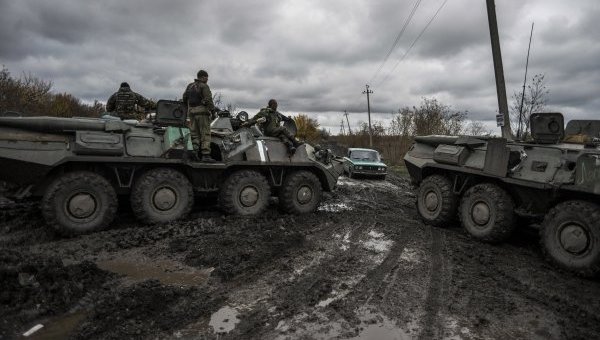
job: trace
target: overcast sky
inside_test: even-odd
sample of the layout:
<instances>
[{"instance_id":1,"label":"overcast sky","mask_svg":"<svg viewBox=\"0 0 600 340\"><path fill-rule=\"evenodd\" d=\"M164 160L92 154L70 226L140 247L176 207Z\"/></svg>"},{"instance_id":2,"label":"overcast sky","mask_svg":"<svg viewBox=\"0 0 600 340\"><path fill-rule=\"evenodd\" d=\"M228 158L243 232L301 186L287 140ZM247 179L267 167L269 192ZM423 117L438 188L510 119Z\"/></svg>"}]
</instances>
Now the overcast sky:
<instances>
[{"instance_id":1,"label":"overcast sky","mask_svg":"<svg viewBox=\"0 0 600 340\"><path fill-rule=\"evenodd\" d=\"M251 116L271 98L279 99L281 111L289 115L308 113L334 134L339 133L343 110L348 110L351 126L367 119L365 84L370 83L373 119L386 123L400 107L418 105L423 97L435 98L457 110L468 110L470 119L483 121L492 128L497 105L485 0L449 0L407 55L406 51L444 1L422 0L396 48L377 73L417 0L326 0L240 0L188 1L112 0L92 1L70 0L0 0L0 61L15 77L25 72L53 82L55 92L68 92L90 103L95 99L105 102L122 81L128 81L134 91L155 99L180 99L182 92L200 68L207 70L212 91L221 93L223 101L248 110ZM535 21L529 75L544 73L550 94L547 108L563 112L568 119L596 117L600 102L600 23L600 2L596 0L496 0L504 67L509 96L521 87L531 23Z\"/></svg>"}]
</instances>

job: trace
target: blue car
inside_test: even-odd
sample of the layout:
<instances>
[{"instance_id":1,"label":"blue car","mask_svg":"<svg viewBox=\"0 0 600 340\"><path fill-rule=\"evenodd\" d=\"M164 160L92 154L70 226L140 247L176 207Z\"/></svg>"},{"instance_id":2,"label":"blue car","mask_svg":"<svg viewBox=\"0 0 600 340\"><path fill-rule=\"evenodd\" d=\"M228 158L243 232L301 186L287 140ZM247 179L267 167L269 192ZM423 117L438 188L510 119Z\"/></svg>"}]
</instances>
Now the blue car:
<instances>
[{"instance_id":1,"label":"blue car","mask_svg":"<svg viewBox=\"0 0 600 340\"><path fill-rule=\"evenodd\" d=\"M344 170L348 177L353 178L358 175L372 177L380 179L385 179L387 172L387 166L383 163L379 153L375 150L362 148L349 148L347 156L344 159Z\"/></svg>"}]
</instances>

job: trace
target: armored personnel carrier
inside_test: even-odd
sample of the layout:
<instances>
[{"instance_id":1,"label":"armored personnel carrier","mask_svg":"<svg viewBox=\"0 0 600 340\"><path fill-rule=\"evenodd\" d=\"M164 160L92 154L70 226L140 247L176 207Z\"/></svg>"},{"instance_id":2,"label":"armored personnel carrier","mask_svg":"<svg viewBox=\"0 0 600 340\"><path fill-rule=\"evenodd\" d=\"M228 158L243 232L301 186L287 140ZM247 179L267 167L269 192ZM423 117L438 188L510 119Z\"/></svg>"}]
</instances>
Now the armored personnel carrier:
<instances>
[{"instance_id":1,"label":"armored personnel carrier","mask_svg":"<svg viewBox=\"0 0 600 340\"><path fill-rule=\"evenodd\" d=\"M343 168L343 160L333 155L330 151L303 144L291 155L280 139L262 136L259 130L241 127L241 123L248 117L244 112L234 117L224 110L211 124L211 150L216 163L200 163L191 154L191 144L186 126L186 109L181 102L161 100L157 104L157 111L153 121L145 123L112 119L35 117L0 117L0 181L10 182L15 189L9 195L15 198L32 197L41 199L41 209L46 222L65 234L79 234L106 228L116 215L119 196L128 197L133 212L140 221L151 223L172 221L183 217L191 211L196 194L217 194L220 208L227 213L246 215L258 215L267 207L270 197L277 195L282 212L298 214L314 211L320 202L323 191L332 191Z\"/></svg>"},{"instance_id":2,"label":"armored personnel carrier","mask_svg":"<svg viewBox=\"0 0 600 340\"><path fill-rule=\"evenodd\" d=\"M490 138L461 136L428 136L416 137L416 141L404 158L407 168L414 182L418 184L417 203L418 212L426 223L443 228L458 217L468 233L478 240L495 243L506 240L515 228L526 223L518 223L520 217L537 219L540 227L541 244L547 257L560 267L589 277L600 273L600 150L598 140L600 136L600 121L570 121L566 128L566 138L563 117L561 113L538 113L531 116L532 141L510 141L506 138Z\"/></svg>"}]
</instances>

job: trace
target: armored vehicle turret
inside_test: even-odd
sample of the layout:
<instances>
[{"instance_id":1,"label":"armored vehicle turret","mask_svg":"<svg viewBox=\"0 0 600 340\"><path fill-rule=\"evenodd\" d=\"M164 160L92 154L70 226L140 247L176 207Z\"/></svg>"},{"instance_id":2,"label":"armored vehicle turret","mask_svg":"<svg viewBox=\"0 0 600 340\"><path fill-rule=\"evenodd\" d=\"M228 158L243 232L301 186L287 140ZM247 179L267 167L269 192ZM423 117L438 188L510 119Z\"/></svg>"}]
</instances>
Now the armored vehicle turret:
<instances>
[{"instance_id":1,"label":"armored vehicle turret","mask_svg":"<svg viewBox=\"0 0 600 340\"><path fill-rule=\"evenodd\" d=\"M563 114L557 113L538 113L531 116L532 141L510 141L506 138L459 136L418 136L404 159L412 180L418 185L417 200L418 212L427 224L443 227L451 223L457 216L468 233L478 240L495 243L505 241L516 227L523 226L518 217L533 219L539 223L541 245L548 258L560 267L588 276L600 273L600 167L600 121L572 121L567 124L565 137Z\"/></svg>"},{"instance_id":2,"label":"armored vehicle turret","mask_svg":"<svg viewBox=\"0 0 600 340\"><path fill-rule=\"evenodd\" d=\"M242 112L234 117L224 110L211 123L211 151L216 163L200 163L194 157L186 123L186 109L181 102L161 100L157 104L156 114L150 122L124 121L112 119L36 117L0 117L0 180L17 186L9 195L15 198L32 197L40 199L43 216L49 224L65 234L80 234L105 228L112 222L117 210L118 196L128 196L134 215L141 221L151 223L167 222L184 217L192 208L195 196L201 194L215 194L223 211L231 214L250 215L259 214L267 207L270 197L278 196L280 209L287 213L304 213L314 211L320 202L323 191L332 191L343 168L343 161L328 150L317 149L305 143L292 155L279 139L262 136L259 130L239 127L248 116Z\"/></svg>"}]
</instances>

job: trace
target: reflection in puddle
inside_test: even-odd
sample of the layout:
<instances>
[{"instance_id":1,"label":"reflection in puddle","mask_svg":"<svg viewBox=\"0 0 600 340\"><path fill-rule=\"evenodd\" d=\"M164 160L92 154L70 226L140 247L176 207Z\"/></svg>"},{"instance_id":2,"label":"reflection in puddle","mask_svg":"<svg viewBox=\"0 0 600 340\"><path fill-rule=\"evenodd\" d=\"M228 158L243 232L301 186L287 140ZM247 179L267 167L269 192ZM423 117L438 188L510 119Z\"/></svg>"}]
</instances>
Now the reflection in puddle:
<instances>
[{"instance_id":1,"label":"reflection in puddle","mask_svg":"<svg viewBox=\"0 0 600 340\"><path fill-rule=\"evenodd\" d=\"M190 286L196 285L200 285L206 282L210 276L210 274L214 268L204 269L200 270L195 268L186 266L174 261L164 260L148 262L140 262L128 261L121 259L116 259L112 260L102 261L97 262L98 267L104 270L127 276L131 281L141 281L149 279L156 279L164 284Z\"/></svg>"},{"instance_id":2,"label":"reflection in puddle","mask_svg":"<svg viewBox=\"0 0 600 340\"><path fill-rule=\"evenodd\" d=\"M215 333L228 333L234 329L236 324L241 321L236 317L240 314L237 310L229 306L225 306L216 312L212 314L209 324L213 329Z\"/></svg>"},{"instance_id":3,"label":"reflection in puddle","mask_svg":"<svg viewBox=\"0 0 600 340\"><path fill-rule=\"evenodd\" d=\"M86 312L77 312L75 313L69 314L54 318L44 322L43 321L44 327L26 339L67 339L73 331L86 316Z\"/></svg>"},{"instance_id":4,"label":"reflection in puddle","mask_svg":"<svg viewBox=\"0 0 600 340\"><path fill-rule=\"evenodd\" d=\"M397 327L394 322L387 318L385 315L375 312L368 307L363 307L358 310L358 316L361 321L361 330L358 336L350 339L358 340L379 339L402 340L413 339L405 331Z\"/></svg>"}]
</instances>

